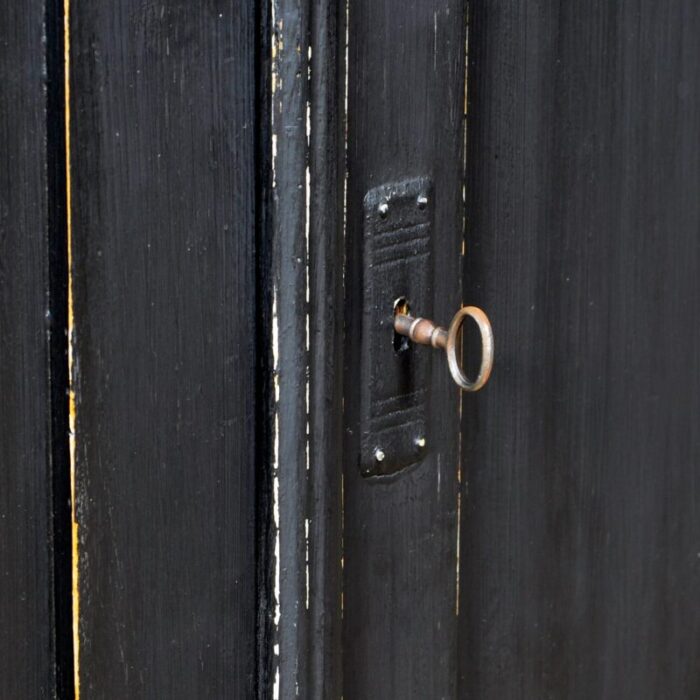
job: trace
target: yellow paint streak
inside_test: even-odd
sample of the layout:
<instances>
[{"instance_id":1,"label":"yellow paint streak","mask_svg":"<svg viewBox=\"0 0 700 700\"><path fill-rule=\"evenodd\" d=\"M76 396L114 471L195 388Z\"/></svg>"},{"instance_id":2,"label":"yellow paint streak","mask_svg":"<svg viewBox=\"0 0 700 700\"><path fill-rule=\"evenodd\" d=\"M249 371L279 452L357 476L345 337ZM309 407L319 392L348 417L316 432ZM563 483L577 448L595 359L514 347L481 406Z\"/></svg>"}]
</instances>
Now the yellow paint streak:
<instances>
[{"instance_id":1,"label":"yellow paint streak","mask_svg":"<svg viewBox=\"0 0 700 700\"><path fill-rule=\"evenodd\" d=\"M70 464L71 517L72 553L72 619L74 670L75 700L80 699L79 647L79 571L78 526L76 515L75 461L76 447L75 440L76 412L75 389L73 379L73 349L74 327L73 290L72 221L71 143L70 116L70 33L69 28L70 0L63 0L64 22L64 89L65 147L67 238L68 290L68 358L69 380L69 442Z\"/></svg>"}]
</instances>

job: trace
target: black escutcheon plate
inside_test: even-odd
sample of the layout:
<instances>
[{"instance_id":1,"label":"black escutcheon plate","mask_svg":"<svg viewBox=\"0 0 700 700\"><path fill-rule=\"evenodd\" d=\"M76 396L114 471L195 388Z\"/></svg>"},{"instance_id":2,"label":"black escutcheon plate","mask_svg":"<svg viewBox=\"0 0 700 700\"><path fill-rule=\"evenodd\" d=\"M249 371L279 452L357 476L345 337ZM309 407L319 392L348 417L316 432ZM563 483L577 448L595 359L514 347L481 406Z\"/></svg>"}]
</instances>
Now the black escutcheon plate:
<instances>
[{"instance_id":1,"label":"black escutcheon plate","mask_svg":"<svg viewBox=\"0 0 700 700\"><path fill-rule=\"evenodd\" d=\"M431 180L425 176L380 185L367 192L364 199L364 275L361 365L361 443L360 470L367 477L394 474L423 459L428 444L427 425L431 352L428 348L417 347L402 337L396 339L393 329L394 304L398 299L406 299L412 314L430 318L432 313L432 246L433 196Z\"/></svg>"}]
</instances>

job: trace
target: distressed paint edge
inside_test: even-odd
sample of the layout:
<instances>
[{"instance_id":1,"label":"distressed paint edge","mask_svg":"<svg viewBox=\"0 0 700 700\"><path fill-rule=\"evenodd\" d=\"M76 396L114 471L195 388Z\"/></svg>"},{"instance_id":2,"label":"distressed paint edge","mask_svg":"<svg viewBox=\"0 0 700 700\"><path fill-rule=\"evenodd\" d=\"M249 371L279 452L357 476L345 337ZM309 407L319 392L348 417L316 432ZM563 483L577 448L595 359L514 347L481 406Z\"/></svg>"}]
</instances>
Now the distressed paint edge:
<instances>
[{"instance_id":1,"label":"distressed paint edge","mask_svg":"<svg viewBox=\"0 0 700 700\"><path fill-rule=\"evenodd\" d=\"M278 329L275 378L278 395L275 416L276 436L275 511L278 515L276 573L279 578L276 641L278 646L276 690L281 698L307 697L308 635L308 614L306 603L308 587L307 571L308 445L307 429L308 413L307 390L308 353L307 318L307 204L306 182L308 163L307 124L308 104L309 0L273 0L273 72L272 95L273 147L272 240L274 280L274 328Z\"/></svg>"},{"instance_id":2,"label":"distressed paint edge","mask_svg":"<svg viewBox=\"0 0 700 700\"><path fill-rule=\"evenodd\" d=\"M64 69L64 21L63 0L43 1L45 52L44 60L46 135L47 236L46 240L47 262L46 314L47 320L47 384L50 401L48 428L48 478L51 483L52 592L51 609L53 624L52 641L53 683L57 699L73 698L72 581L72 537L69 440L68 357L67 319L68 309L67 214L66 209L66 171Z\"/></svg>"},{"instance_id":3,"label":"distressed paint edge","mask_svg":"<svg viewBox=\"0 0 700 700\"><path fill-rule=\"evenodd\" d=\"M68 284L68 318L67 333L68 337L69 417L70 492L71 496L71 539L72 603L73 617L72 622L74 697L79 700L80 694L80 642L79 633L80 611L79 580L79 529L76 510L76 409L74 347L74 293L72 219L71 139L71 115L70 68L70 0L63 0L64 24L64 104L65 144L66 198L66 221Z\"/></svg>"}]
</instances>

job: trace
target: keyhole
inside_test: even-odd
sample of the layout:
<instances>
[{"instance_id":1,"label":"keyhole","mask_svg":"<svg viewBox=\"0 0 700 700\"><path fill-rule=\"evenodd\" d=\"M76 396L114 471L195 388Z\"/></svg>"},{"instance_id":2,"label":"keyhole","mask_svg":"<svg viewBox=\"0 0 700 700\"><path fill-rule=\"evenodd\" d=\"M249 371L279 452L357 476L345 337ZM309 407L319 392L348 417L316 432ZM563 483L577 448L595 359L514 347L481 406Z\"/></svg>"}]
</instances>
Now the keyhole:
<instances>
[{"instance_id":1,"label":"keyhole","mask_svg":"<svg viewBox=\"0 0 700 700\"><path fill-rule=\"evenodd\" d=\"M404 352L409 349L409 338L394 331L393 342L394 351L398 354ZM410 315L410 306L407 299L404 297L399 297L394 303L393 309L394 315L400 314L405 315Z\"/></svg>"}]
</instances>

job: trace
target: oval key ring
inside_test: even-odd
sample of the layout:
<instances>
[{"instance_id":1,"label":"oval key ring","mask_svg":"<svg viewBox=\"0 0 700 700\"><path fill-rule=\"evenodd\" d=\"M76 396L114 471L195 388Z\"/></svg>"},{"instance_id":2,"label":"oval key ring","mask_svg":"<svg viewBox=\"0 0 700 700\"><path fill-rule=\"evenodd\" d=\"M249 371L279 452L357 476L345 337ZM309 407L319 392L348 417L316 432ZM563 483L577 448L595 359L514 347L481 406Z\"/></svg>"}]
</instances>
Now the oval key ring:
<instances>
[{"instance_id":1,"label":"oval key ring","mask_svg":"<svg viewBox=\"0 0 700 700\"><path fill-rule=\"evenodd\" d=\"M454 316L449 326L445 350L451 375L460 388L466 391L474 392L479 390L485 385L489 378L493 367L494 349L494 340L492 328L488 318L484 311L474 306L468 306L460 309ZM480 332L482 348L481 363L477 377L473 382L468 378L462 368L459 357L459 351L462 347L458 337L466 317L471 317L477 324Z\"/></svg>"},{"instance_id":2,"label":"oval key ring","mask_svg":"<svg viewBox=\"0 0 700 700\"><path fill-rule=\"evenodd\" d=\"M429 319L416 318L398 311L394 318L394 328L397 333L408 337L414 342L443 349L446 353L450 372L456 384L465 391L474 392L480 390L488 381L493 367L494 355L494 339L491 325L485 312L474 306L468 306L460 309L454 316L447 330L437 325ZM482 353L479 371L476 379L472 381L467 377L462 368L459 357L461 348L460 331L466 317L471 317L477 324L481 335Z\"/></svg>"}]
</instances>

